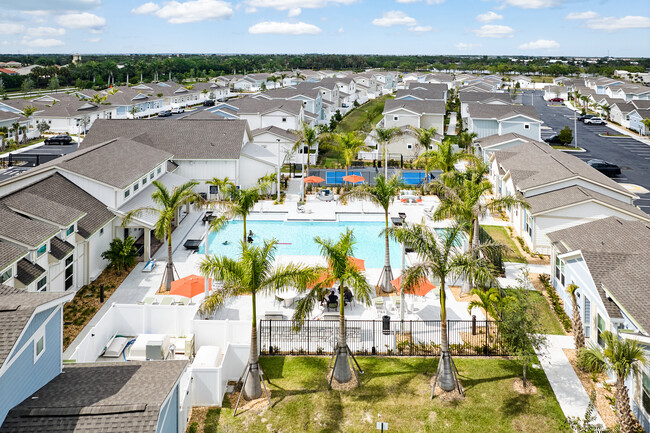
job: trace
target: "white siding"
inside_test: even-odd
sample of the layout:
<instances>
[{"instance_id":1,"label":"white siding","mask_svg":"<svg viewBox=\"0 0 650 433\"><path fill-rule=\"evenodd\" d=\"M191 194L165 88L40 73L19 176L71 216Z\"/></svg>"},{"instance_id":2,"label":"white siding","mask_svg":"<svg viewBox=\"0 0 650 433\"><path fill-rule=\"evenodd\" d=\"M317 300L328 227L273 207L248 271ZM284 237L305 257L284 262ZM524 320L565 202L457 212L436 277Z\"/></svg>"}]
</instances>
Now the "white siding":
<instances>
[{"instance_id":1,"label":"white siding","mask_svg":"<svg viewBox=\"0 0 650 433\"><path fill-rule=\"evenodd\" d=\"M531 197L540 194L561 189L564 188L575 185L584 187L588 189L605 195L621 201L625 203L631 204L632 200L629 196L625 195L621 192L614 191L612 190L582 179L572 179L529 190L525 192L526 197Z\"/></svg>"}]
</instances>

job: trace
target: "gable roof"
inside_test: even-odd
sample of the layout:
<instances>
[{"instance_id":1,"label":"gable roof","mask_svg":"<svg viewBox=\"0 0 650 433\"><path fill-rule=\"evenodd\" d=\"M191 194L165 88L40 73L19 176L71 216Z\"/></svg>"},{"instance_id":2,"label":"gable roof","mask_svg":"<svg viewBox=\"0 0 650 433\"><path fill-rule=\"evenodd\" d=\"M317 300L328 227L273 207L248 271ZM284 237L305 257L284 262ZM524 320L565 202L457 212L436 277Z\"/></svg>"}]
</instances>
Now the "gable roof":
<instances>
[{"instance_id":1,"label":"gable roof","mask_svg":"<svg viewBox=\"0 0 650 433\"><path fill-rule=\"evenodd\" d=\"M0 430L3 433L23 433L36 431L61 432L84 431L88 432L109 431L125 431L141 433L156 433L162 406L185 370L188 361L172 361L152 361L120 363L95 363L66 365L61 373L51 381L9 412ZM176 411L176 406L169 409Z\"/></svg>"},{"instance_id":2,"label":"gable roof","mask_svg":"<svg viewBox=\"0 0 650 433\"><path fill-rule=\"evenodd\" d=\"M21 245L34 248L39 246L59 232L59 228L53 225L23 216L9 209L4 203L0 203L0 221L3 221L0 225L0 237L8 239Z\"/></svg>"},{"instance_id":3,"label":"gable roof","mask_svg":"<svg viewBox=\"0 0 650 433\"><path fill-rule=\"evenodd\" d=\"M480 104L482 103L468 103L468 112L470 117L474 119L488 119L505 120L517 116L524 116L541 123L537 110L532 106L508 105Z\"/></svg>"},{"instance_id":4,"label":"gable roof","mask_svg":"<svg viewBox=\"0 0 650 433\"><path fill-rule=\"evenodd\" d=\"M25 249L4 241L0 241L0 272L4 271L4 269L11 265L26 255L29 252Z\"/></svg>"},{"instance_id":5,"label":"gable roof","mask_svg":"<svg viewBox=\"0 0 650 433\"><path fill-rule=\"evenodd\" d=\"M386 114L399 109L407 110L419 114L437 114L444 115L446 110L445 103L439 100L435 101L431 100L422 101L416 100L404 100L386 99L383 113Z\"/></svg>"},{"instance_id":6,"label":"gable roof","mask_svg":"<svg viewBox=\"0 0 650 433\"><path fill-rule=\"evenodd\" d=\"M474 141L478 144L484 149L488 149L489 148L497 145L514 141L525 142L531 141L531 139L522 135L515 133L508 133L502 135L496 134L477 139Z\"/></svg>"},{"instance_id":7,"label":"gable roof","mask_svg":"<svg viewBox=\"0 0 650 433\"><path fill-rule=\"evenodd\" d=\"M46 197L35 195L23 189L6 197L2 198L2 202L6 204L10 209L62 226L68 226L84 216L85 213L75 208L63 205Z\"/></svg>"},{"instance_id":8,"label":"gable roof","mask_svg":"<svg viewBox=\"0 0 650 433\"><path fill-rule=\"evenodd\" d=\"M293 142L297 141L301 137L298 135L293 133L275 126L267 126L267 127L255 129L256 130L251 131L251 135L254 137L264 133L270 133L284 138Z\"/></svg>"},{"instance_id":9,"label":"gable roof","mask_svg":"<svg viewBox=\"0 0 650 433\"><path fill-rule=\"evenodd\" d=\"M642 221L628 221L614 216L550 233L546 235L561 253L581 251L596 286L606 306L613 302L608 300L605 292L638 324L645 333L650 332L650 290L650 275L647 271L650 267L650 256L647 249L650 244L650 224ZM621 317L620 313L612 317Z\"/></svg>"},{"instance_id":10,"label":"gable roof","mask_svg":"<svg viewBox=\"0 0 650 433\"><path fill-rule=\"evenodd\" d=\"M513 104L512 97L507 93L485 92L479 92L465 91L459 93L459 97L460 101L464 103L477 102L485 103L491 101L502 101L509 104Z\"/></svg>"},{"instance_id":11,"label":"gable roof","mask_svg":"<svg viewBox=\"0 0 650 433\"><path fill-rule=\"evenodd\" d=\"M397 90L396 94L395 99L399 99L404 98L410 96L423 100L445 100L445 95L444 91L423 89L415 88L417 89L410 88L408 89L401 89Z\"/></svg>"},{"instance_id":12,"label":"gable roof","mask_svg":"<svg viewBox=\"0 0 650 433\"><path fill-rule=\"evenodd\" d=\"M298 115L300 114L302 107L302 102L290 100L281 100L245 97L228 101L228 105L235 107L238 115L245 114L263 114L272 111L280 110L291 114Z\"/></svg>"}]
</instances>

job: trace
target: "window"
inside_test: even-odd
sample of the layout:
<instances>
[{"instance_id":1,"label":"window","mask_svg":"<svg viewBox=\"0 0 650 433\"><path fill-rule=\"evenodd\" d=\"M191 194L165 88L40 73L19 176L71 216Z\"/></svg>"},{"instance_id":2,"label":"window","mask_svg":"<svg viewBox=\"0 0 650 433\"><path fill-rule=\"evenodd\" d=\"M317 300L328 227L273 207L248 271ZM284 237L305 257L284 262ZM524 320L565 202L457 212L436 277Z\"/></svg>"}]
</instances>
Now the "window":
<instances>
[{"instance_id":1,"label":"window","mask_svg":"<svg viewBox=\"0 0 650 433\"><path fill-rule=\"evenodd\" d=\"M163 168L159 167L157 169L157 174L161 174L162 169Z\"/></svg>"},{"instance_id":2,"label":"window","mask_svg":"<svg viewBox=\"0 0 650 433\"><path fill-rule=\"evenodd\" d=\"M155 175L153 171L152 171L149 176L150 181L151 180L153 179Z\"/></svg>"},{"instance_id":3,"label":"window","mask_svg":"<svg viewBox=\"0 0 650 433\"><path fill-rule=\"evenodd\" d=\"M604 319L598 313L597 318L597 338L598 344L602 347L604 346L604 342L601 337L602 331L603 333L606 329L606 324Z\"/></svg>"},{"instance_id":4,"label":"window","mask_svg":"<svg viewBox=\"0 0 650 433\"><path fill-rule=\"evenodd\" d=\"M104 230L104 228L101 228L99 233L101 237L102 234L103 236Z\"/></svg>"},{"instance_id":5,"label":"window","mask_svg":"<svg viewBox=\"0 0 650 433\"><path fill-rule=\"evenodd\" d=\"M34 362L36 362L40 357L44 351L45 349L45 337L44 330L37 334L34 341L35 341L34 346Z\"/></svg>"},{"instance_id":6,"label":"window","mask_svg":"<svg viewBox=\"0 0 650 433\"><path fill-rule=\"evenodd\" d=\"M128 189L124 191L124 197L125 199L129 197L130 195L130 189Z\"/></svg>"},{"instance_id":7,"label":"window","mask_svg":"<svg viewBox=\"0 0 650 433\"><path fill-rule=\"evenodd\" d=\"M584 301L584 309L583 320L584 326L585 338L589 338L590 336L591 324L591 303L589 299L585 296Z\"/></svg>"},{"instance_id":8,"label":"window","mask_svg":"<svg viewBox=\"0 0 650 433\"><path fill-rule=\"evenodd\" d=\"M72 225L67 229L66 233L66 237L67 236L71 235L74 231L74 225Z\"/></svg>"},{"instance_id":9,"label":"window","mask_svg":"<svg viewBox=\"0 0 650 433\"><path fill-rule=\"evenodd\" d=\"M399 116L395 116L393 117L394 121L398 121L399 120Z\"/></svg>"},{"instance_id":10,"label":"window","mask_svg":"<svg viewBox=\"0 0 650 433\"><path fill-rule=\"evenodd\" d=\"M133 186L133 190L134 192L138 191L139 187L139 183L135 183Z\"/></svg>"},{"instance_id":11,"label":"window","mask_svg":"<svg viewBox=\"0 0 650 433\"><path fill-rule=\"evenodd\" d=\"M287 122L287 118L285 117L283 117L282 120L282 122Z\"/></svg>"},{"instance_id":12,"label":"window","mask_svg":"<svg viewBox=\"0 0 650 433\"><path fill-rule=\"evenodd\" d=\"M558 281L563 287L565 284L565 262L559 258L557 256L556 258L555 269L555 273L556 281Z\"/></svg>"},{"instance_id":13,"label":"window","mask_svg":"<svg viewBox=\"0 0 650 433\"><path fill-rule=\"evenodd\" d=\"M38 281L36 289L38 290L36 291L45 291L46 289L47 281L47 277L44 277L44 278L39 281Z\"/></svg>"},{"instance_id":14,"label":"window","mask_svg":"<svg viewBox=\"0 0 650 433\"><path fill-rule=\"evenodd\" d=\"M0 283L3 283L11 278L13 273L11 267L1 274L0 275Z\"/></svg>"},{"instance_id":15,"label":"window","mask_svg":"<svg viewBox=\"0 0 650 433\"><path fill-rule=\"evenodd\" d=\"M530 238L532 242L533 236L533 223L532 218L526 211L524 214L524 225L525 230L528 234Z\"/></svg>"},{"instance_id":16,"label":"window","mask_svg":"<svg viewBox=\"0 0 650 433\"><path fill-rule=\"evenodd\" d=\"M642 374L642 406L646 413L650 413L650 376L644 371Z\"/></svg>"},{"instance_id":17,"label":"window","mask_svg":"<svg viewBox=\"0 0 650 433\"><path fill-rule=\"evenodd\" d=\"M407 149L412 149L412 144L407 144Z\"/></svg>"},{"instance_id":18,"label":"window","mask_svg":"<svg viewBox=\"0 0 650 433\"><path fill-rule=\"evenodd\" d=\"M42 256L47 250L47 244L45 244L38 248L37 253L37 258Z\"/></svg>"},{"instance_id":19,"label":"window","mask_svg":"<svg viewBox=\"0 0 650 433\"><path fill-rule=\"evenodd\" d=\"M530 125L529 123L525 123L524 125L524 129L530 129Z\"/></svg>"},{"instance_id":20,"label":"window","mask_svg":"<svg viewBox=\"0 0 650 433\"><path fill-rule=\"evenodd\" d=\"M67 290L71 287L73 286L73 282L74 278L73 279L74 264L73 266L74 257L75 256L71 255L65 260L65 279L64 284L65 290Z\"/></svg>"},{"instance_id":21,"label":"window","mask_svg":"<svg viewBox=\"0 0 650 433\"><path fill-rule=\"evenodd\" d=\"M142 180L142 185L146 185L147 181L147 177L144 177Z\"/></svg>"}]
</instances>

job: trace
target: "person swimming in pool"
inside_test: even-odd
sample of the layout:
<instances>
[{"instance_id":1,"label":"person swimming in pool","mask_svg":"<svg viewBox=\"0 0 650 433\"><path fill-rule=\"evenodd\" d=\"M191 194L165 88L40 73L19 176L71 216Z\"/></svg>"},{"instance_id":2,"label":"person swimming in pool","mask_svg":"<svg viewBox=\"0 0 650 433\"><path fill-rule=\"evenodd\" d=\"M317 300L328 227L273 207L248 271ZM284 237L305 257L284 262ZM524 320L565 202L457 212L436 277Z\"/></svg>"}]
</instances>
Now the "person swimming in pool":
<instances>
[{"instance_id":1,"label":"person swimming in pool","mask_svg":"<svg viewBox=\"0 0 650 433\"><path fill-rule=\"evenodd\" d=\"M222 245L230 245L230 241L226 240L223 242L222 241Z\"/></svg>"}]
</instances>

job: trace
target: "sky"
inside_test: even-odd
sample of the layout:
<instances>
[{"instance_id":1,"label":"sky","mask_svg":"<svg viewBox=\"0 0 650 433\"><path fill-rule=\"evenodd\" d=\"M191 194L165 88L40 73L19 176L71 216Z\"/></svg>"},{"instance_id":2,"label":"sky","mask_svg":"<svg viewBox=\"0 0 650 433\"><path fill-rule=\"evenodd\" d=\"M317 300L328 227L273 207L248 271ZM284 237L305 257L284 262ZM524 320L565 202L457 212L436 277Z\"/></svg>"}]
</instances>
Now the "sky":
<instances>
[{"instance_id":1,"label":"sky","mask_svg":"<svg viewBox=\"0 0 650 433\"><path fill-rule=\"evenodd\" d=\"M372 54L428 54L570 56L650 57L650 0L282 0L186 0L158 1L136 0L0 0L0 53L293 53Z\"/></svg>"}]
</instances>

